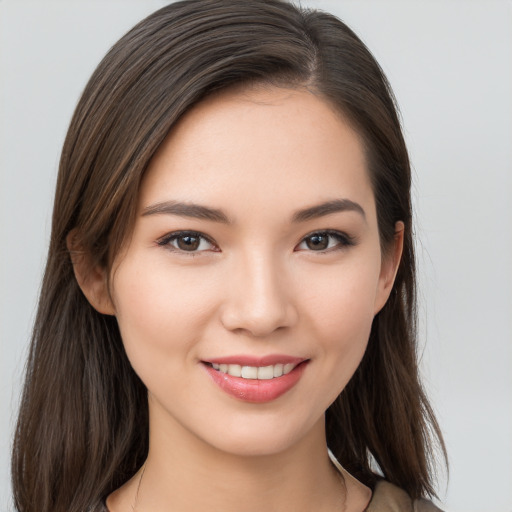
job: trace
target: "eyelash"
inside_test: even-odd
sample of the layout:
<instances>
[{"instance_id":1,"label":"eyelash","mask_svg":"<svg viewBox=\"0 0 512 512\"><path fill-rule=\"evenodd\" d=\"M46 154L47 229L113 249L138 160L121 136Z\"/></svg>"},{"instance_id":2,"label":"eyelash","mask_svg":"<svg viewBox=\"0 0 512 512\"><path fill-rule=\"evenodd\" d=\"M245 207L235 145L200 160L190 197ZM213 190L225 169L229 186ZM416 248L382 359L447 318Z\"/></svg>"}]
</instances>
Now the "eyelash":
<instances>
[{"instance_id":1,"label":"eyelash","mask_svg":"<svg viewBox=\"0 0 512 512\"><path fill-rule=\"evenodd\" d=\"M175 252L192 256L208 250L213 250L213 252L220 252L220 250L213 241L202 233L194 231L177 231L168 234L157 241L157 244ZM356 245L356 241L353 237L341 232L333 230L314 231L302 238L294 250L303 250L320 253L325 253L338 250L342 250L348 247ZM329 247L331 241L327 241L328 246L322 250L304 249L296 249L306 243L314 237L328 237L338 242L333 246ZM171 244L180 239L184 239L187 237L198 239L199 245L191 252ZM206 249L198 250L203 242L210 244L215 249Z\"/></svg>"},{"instance_id":2,"label":"eyelash","mask_svg":"<svg viewBox=\"0 0 512 512\"><path fill-rule=\"evenodd\" d=\"M303 244L309 239L311 239L316 236L317 237L329 237L334 239L338 242L334 246L328 247L324 249L315 251L310 249L309 248L310 252L326 253L328 252L340 250L356 245L356 240L349 235L335 230L325 230L321 231L316 231L309 234L305 236L297 246L298 247ZM329 240L327 244L330 244Z\"/></svg>"},{"instance_id":3,"label":"eyelash","mask_svg":"<svg viewBox=\"0 0 512 512\"><path fill-rule=\"evenodd\" d=\"M187 238L185 237L195 238L199 240L199 244L206 242L215 248L213 252L218 252L220 251L213 241L200 232L192 231L178 231L167 234L156 242L160 246L164 246L173 251L176 252L193 256L198 253L202 252L207 249L200 250L188 251L172 245L171 243L177 240Z\"/></svg>"}]
</instances>

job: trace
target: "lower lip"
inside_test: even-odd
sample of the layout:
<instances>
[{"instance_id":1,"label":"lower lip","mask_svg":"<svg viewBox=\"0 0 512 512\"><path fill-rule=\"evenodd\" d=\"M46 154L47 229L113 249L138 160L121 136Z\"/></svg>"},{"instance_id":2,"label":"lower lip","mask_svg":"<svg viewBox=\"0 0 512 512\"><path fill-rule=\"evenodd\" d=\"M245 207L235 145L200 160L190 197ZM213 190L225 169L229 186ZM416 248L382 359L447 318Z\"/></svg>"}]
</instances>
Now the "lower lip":
<instances>
[{"instance_id":1,"label":"lower lip","mask_svg":"<svg viewBox=\"0 0 512 512\"><path fill-rule=\"evenodd\" d=\"M301 377L306 365L307 361L304 361L296 367L288 374L268 380L246 379L239 377L235 377L217 370L207 364L202 364L212 379L223 391L232 396L243 401L258 403L262 403L269 402L276 399L288 391L295 386Z\"/></svg>"}]
</instances>

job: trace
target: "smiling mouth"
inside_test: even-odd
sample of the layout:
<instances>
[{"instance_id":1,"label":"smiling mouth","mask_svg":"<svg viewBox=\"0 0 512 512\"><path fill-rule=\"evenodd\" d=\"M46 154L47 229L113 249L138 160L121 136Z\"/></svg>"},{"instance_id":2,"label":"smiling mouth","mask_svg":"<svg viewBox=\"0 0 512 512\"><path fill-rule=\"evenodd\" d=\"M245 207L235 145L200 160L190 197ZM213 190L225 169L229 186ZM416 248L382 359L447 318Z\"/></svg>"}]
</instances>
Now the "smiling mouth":
<instances>
[{"instance_id":1,"label":"smiling mouth","mask_svg":"<svg viewBox=\"0 0 512 512\"><path fill-rule=\"evenodd\" d=\"M241 355L243 356L230 356L203 362L203 367L217 386L229 395L245 402L262 403L271 401L290 391L300 380L305 368L311 360L283 355L271 355L259 358Z\"/></svg>"},{"instance_id":2,"label":"smiling mouth","mask_svg":"<svg viewBox=\"0 0 512 512\"><path fill-rule=\"evenodd\" d=\"M299 363L289 363L283 364L279 363L274 365L262 366L244 366L236 364L226 364L208 363L212 368L220 372L235 377L239 377L244 379L257 380L269 380L289 374Z\"/></svg>"}]
</instances>

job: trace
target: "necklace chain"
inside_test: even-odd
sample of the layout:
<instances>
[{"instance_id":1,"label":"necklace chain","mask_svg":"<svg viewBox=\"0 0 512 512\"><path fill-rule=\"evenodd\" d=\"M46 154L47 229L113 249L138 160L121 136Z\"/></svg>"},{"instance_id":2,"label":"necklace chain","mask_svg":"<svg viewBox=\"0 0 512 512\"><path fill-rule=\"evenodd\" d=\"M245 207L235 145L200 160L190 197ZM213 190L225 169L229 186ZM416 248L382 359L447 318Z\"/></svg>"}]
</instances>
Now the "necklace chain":
<instances>
[{"instance_id":1,"label":"necklace chain","mask_svg":"<svg viewBox=\"0 0 512 512\"><path fill-rule=\"evenodd\" d=\"M141 469L141 474L138 483L135 496L134 501L132 505L132 512L137 512L136 508L138 501L139 493L143 477L145 472L147 460L146 460L143 465Z\"/></svg>"},{"instance_id":2,"label":"necklace chain","mask_svg":"<svg viewBox=\"0 0 512 512\"><path fill-rule=\"evenodd\" d=\"M134 499L132 506L132 512L137 512L137 507L136 509L138 503L139 493L141 485L144 475L146 467L147 458L141 469L141 475L140 475ZM344 490L343 503L342 501L343 511L345 511L346 507L346 490L347 490L344 476L343 475L339 468L339 464L333 464L333 465L336 470L338 479L339 479L340 483Z\"/></svg>"}]
</instances>

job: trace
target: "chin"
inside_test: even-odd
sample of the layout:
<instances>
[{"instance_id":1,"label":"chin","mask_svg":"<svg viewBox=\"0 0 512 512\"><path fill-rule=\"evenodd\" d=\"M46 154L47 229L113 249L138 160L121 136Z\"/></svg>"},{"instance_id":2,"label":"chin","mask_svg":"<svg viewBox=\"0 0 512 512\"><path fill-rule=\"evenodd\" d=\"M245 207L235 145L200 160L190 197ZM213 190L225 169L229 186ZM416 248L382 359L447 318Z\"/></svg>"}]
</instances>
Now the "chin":
<instances>
[{"instance_id":1,"label":"chin","mask_svg":"<svg viewBox=\"0 0 512 512\"><path fill-rule=\"evenodd\" d=\"M203 440L211 446L224 453L241 457L258 457L271 456L283 453L304 443L308 443L311 439L318 437L323 440L325 429L323 414L312 426L308 426L309 422L301 421L294 426L289 419L282 419L277 423L270 421L264 423L256 421L248 425L246 421L236 425L222 425L223 428L216 432L210 430Z\"/></svg>"},{"instance_id":2,"label":"chin","mask_svg":"<svg viewBox=\"0 0 512 512\"><path fill-rule=\"evenodd\" d=\"M277 437L250 436L244 435L242 436L230 436L230 439L226 439L220 440L213 445L217 450L230 455L240 457L261 457L277 455L286 451L292 447L295 443L293 439L285 438L281 436Z\"/></svg>"}]
</instances>

